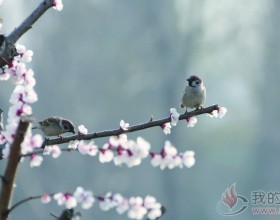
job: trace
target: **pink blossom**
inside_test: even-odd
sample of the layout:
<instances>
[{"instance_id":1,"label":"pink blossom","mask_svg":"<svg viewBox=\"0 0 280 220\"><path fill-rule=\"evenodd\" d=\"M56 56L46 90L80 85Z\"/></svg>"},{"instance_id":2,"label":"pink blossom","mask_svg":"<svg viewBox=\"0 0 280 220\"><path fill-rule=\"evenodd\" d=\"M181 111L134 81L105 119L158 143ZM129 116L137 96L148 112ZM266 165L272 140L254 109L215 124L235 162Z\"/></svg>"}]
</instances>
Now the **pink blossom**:
<instances>
[{"instance_id":1,"label":"pink blossom","mask_svg":"<svg viewBox=\"0 0 280 220\"><path fill-rule=\"evenodd\" d=\"M51 200L51 196L48 194L46 193L42 195L41 198L41 202L45 204L49 203Z\"/></svg>"},{"instance_id":2,"label":"pink blossom","mask_svg":"<svg viewBox=\"0 0 280 220\"><path fill-rule=\"evenodd\" d=\"M53 0L53 8L56 10L61 11L63 9L63 5L62 0Z\"/></svg>"},{"instance_id":3,"label":"pink blossom","mask_svg":"<svg viewBox=\"0 0 280 220\"><path fill-rule=\"evenodd\" d=\"M57 200L58 205L65 205L66 208L69 209L73 208L77 206L77 202L76 198L74 198L71 194L67 193L59 193L61 192L54 194L54 199Z\"/></svg>"},{"instance_id":4,"label":"pink blossom","mask_svg":"<svg viewBox=\"0 0 280 220\"><path fill-rule=\"evenodd\" d=\"M50 146L45 146L43 154L46 155L47 155L51 154L53 158L58 158L61 154L61 150L59 146L57 145L54 145Z\"/></svg>"},{"instance_id":5,"label":"pink blossom","mask_svg":"<svg viewBox=\"0 0 280 220\"><path fill-rule=\"evenodd\" d=\"M172 127L170 123L166 123L162 125L162 129L165 135L172 133L171 132L171 127Z\"/></svg>"},{"instance_id":6,"label":"pink blossom","mask_svg":"<svg viewBox=\"0 0 280 220\"><path fill-rule=\"evenodd\" d=\"M186 119L188 127L194 127L195 126L197 122L197 118L195 117L187 117L187 119Z\"/></svg>"},{"instance_id":7,"label":"pink blossom","mask_svg":"<svg viewBox=\"0 0 280 220\"><path fill-rule=\"evenodd\" d=\"M43 160L43 157L39 155L33 154L32 154L30 158L30 167L39 167L41 164Z\"/></svg>"}]
</instances>

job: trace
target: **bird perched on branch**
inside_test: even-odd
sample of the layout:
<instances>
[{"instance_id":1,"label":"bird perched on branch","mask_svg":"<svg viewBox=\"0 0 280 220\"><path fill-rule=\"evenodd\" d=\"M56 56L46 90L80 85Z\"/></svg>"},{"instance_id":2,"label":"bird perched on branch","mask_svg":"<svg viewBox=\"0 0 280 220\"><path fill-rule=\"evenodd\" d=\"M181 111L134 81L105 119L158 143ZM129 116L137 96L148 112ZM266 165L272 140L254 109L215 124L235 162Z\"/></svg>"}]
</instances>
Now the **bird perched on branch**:
<instances>
[{"instance_id":1,"label":"bird perched on branch","mask_svg":"<svg viewBox=\"0 0 280 220\"><path fill-rule=\"evenodd\" d=\"M188 82L185 88L182 98L181 103L181 107L184 108L185 106L186 110L186 114L187 112L187 108L191 108L191 109L195 108L197 109L202 108L202 106L204 103L206 99L206 89L203 84L203 82L201 78L195 75L191 75L187 80Z\"/></svg>"},{"instance_id":2,"label":"bird perched on branch","mask_svg":"<svg viewBox=\"0 0 280 220\"><path fill-rule=\"evenodd\" d=\"M68 132L73 132L71 133L75 134L75 131L73 123L69 120L65 119L61 117L56 116L52 116L42 121L38 122L38 127L33 127L33 129L34 129L38 128L41 129L45 136L56 136L61 137L61 134Z\"/></svg>"}]
</instances>

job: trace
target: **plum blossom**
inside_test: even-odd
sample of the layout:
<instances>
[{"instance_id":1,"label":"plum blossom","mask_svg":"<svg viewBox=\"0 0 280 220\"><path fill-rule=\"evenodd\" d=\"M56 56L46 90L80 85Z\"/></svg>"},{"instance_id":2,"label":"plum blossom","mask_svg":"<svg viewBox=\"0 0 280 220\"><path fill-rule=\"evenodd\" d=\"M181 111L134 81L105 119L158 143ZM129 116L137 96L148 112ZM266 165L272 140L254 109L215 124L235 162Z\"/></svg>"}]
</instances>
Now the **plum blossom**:
<instances>
[{"instance_id":1,"label":"plum blossom","mask_svg":"<svg viewBox=\"0 0 280 220\"><path fill-rule=\"evenodd\" d=\"M187 120L187 126L190 127L194 127L195 126L197 122L197 118L195 117L187 117L186 122Z\"/></svg>"},{"instance_id":2,"label":"plum blossom","mask_svg":"<svg viewBox=\"0 0 280 220\"><path fill-rule=\"evenodd\" d=\"M43 160L43 157L39 155L33 154L30 156L30 167L39 167L41 164Z\"/></svg>"},{"instance_id":3,"label":"plum blossom","mask_svg":"<svg viewBox=\"0 0 280 220\"><path fill-rule=\"evenodd\" d=\"M115 150L118 154L114 156L114 162L116 166L120 165L125 164L129 167L137 166L137 165L141 164L142 159L146 158L149 154L150 147L150 143L141 137L138 137L136 141L132 140L127 140L127 136L122 135L121 137L120 135L120 140L117 140L117 137L111 138L110 137L109 144L110 148ZM110 141L111 141L114 140L114 145L110 145Z\"/></svg>"},{"instance_id":4,"label":"plum blossom","mask_svg":"<svg viewBox=\"0 0 280 220\"><path fill-rule=\"evenodd\" d=\"M84 209L88 209L92 207L92 206L95 201L94 196L93 198L93 193L90 191L86 191L81 187L77 187L76 190L73 195L76 199L78 203L81 203L81 207Z\"/></svg>"},{"instance_id":5,"label":"plum blossom","mask_svg":"<svg viewBox=\"0 0 280 220\"><path fill-rule=\"evenodd\" d=\"M24 154L32 152L33 150L41 147L43 142L43 139L41 135L39 134L37 134L32 137L31 134L32 136L30 129L29 129L26 134L24 140L21 145L21 153Z\"/></svg>"},{"instance_id":6,"label":"plum blossom","mask_svg":"<svg viewBox=\"0 0 280 220\"><path fill-rule=\"evenodd\" d=\"M0 79L7 79L11 78L11 81L16 85L10 97L9 101L11 104L8 113L7 123L5 127L6 129L2 134L5 138L6 143L5 148L3 151L4 156L7 157L9 153L10 146L13 142L19 122L23 116L30 116L32 112L31 104L37 101L38 99L37 95L33 87L35 86L36 82L34 78L34 72L30 69L27 70L26 66L24 62L29 62L32 58L33 52L29 50L26 50L24 46L20 45L16 45L18 55L7 65L2 68L0 72ZM39 134L32 137L30 128L28 128L27 132L21 145L21 153L25 154L30 153L35 149L41 147L42 142L43 142L42 138ZM40 165L43 159L41 156L35 155L31 156L30 166L32 167Z\"/></svg>"},{"instance_id":7,"label":"plum blossom","mask_svg":"<svg viewBox=\"0 0 280 220\"><path fill-rule=\"evenodd\" d=\"M219 106L218 109L219 110L216 110L212 111L210 114L206 114L210 117L216 117L223 118L227 112L227 108Z\"/></svg>"},{"instance_id":8,"label":"plum blossom","mask_svg":"<svg viewBox=\"0 0 280 220\"><path fill-rule=\"evenodd\" d=\"M10 74L4 71L2 71L4 70L0 68L0 80L6 81L7 80L10 78Z\"/></svg>"},{"instance_id":9,"label":"plum blossom","mask_svg":"<svg viewBox=\"0 0 280 220\"><path fill-rule=\"evenodd\" d=\"M33 51L31 50L26 50L25 46L20 44L16 44L16 46L17 52L19 56L22 60L24 62L30 62L32 61Z\"/></svg>"},{"instance_id":10,"label":"plum blossom","mask_svg":"<svg viewBox=\"0 0 280 220\"><path fill-rule=\"evenodd\" d=\"M117 206L117 202L113 199L113 196L111 192L109 192L103 197L99 197L99 206L101 210L106 211L107 211Z\"/></svg>"},{"instance_id":11,"label":"plum blossom","mask_svg":"<svg viewBox=\"0 0 280 220\"><path fill-rule=\"evenodd\" d=\"M123 197L121 194L118 193L113 196L113 197L116 202L117 202L116 211L120 214L122 214L126 212L129 208L129 204L128 199Z\"/></svg>"},{"instance_id":12,"label":"plum blossom","mask_svg":"<svg viewBox=\"0 0 280 220\"><path fill-rule=\"evenodd\" d=\"M88 142L88 143L84 141L80 141L78 145L78 151L82 154L86 154L92 156L96 156L98 152L98 150L99 150L97 145L94 145L94 141L92 141Z\"/></svg>"},{"instance_id":13,"label":"plum blossom","mask_svg":"<svg viewBox=\"0 0 280 220\"><path fill-rule=\"evenodd\" d=\"M223 118L227 112L227 108L223 107L219 107L218 112L218 116L221 118Z\"/></svg>"},{"instance_id":14,"label":"plum blossom","mask_svg":"<svg viewBox=\"0 0 280 220\"><path fill-rule=\"evenodd\" d=\"M51 200L51 196L48 194L46 193L42 195L41 198L41 202L45 204L49 203Z\"/></svg>"},{"instance_id":15,"label":"plum blossom","mask_svg":"<svg viewBox=\"0 0 280 220\"><path fill-rule=\"evenodd\" d=\"M74 197L69 193L63 193L59 192L59 193L54 194L53 198L56 200L57 200L58 205L65 205L65 207L69 209L73 208L77 206L77 201L75 197Z\"/></svg>"},{"instance_id":16,"label":"plum blossom","mask_svg":"<svg viewBox=\"0 0 280 220\"><path fill-rule=\"evenodd\" d=\"M148 211L148 219L155 219L161 216L162 214L161 208L161 204L157 202L155 198L149 195L145 197L144 202L144 207L146 207Z\"/></svg>"},{"instance_id":17,"label":"plum blossom","mask_svg":"<svg viewBox=\"0 0 280 220\"><path fill-rule=\"evenodd\" d=\"M121 120L120 123L120 128L124 131L128 130L129 124L130 123L125 123L124 120Z\"/></svg>"},{"instance_id":18,"label":"plum blossom","mask_svg":"<svg viewBox=\"0 0 280 220\"><path fill-rule=\"evenodd\" d=\"M194 151L187 151L183 154L182 158L184 165L188 168L192 167L195 163L195 160L194 155L195 155Z\"/></svg>"},{"instance_id":19,"label":"plum blossom","mask_svg":"<svg viewBox=\"0 0 280 220\"><path fill-rule=\"evenodd\" d=\"M53 158L58 158L61 154L61 150L59 146L57 145L53 145L51 146L45 146L43 153L45 155L49 155L50 153Z\"/></svg>"},{"instance_id":20,"label":"plum blossom","mask_svg":"<svg viewBox=\"0 0 280 220\"><path fill-rule=\"evenodd\" d=\"M84 135L88 134L88 129L84 127L86 126L82 125L79 125L78 128L78 132L80 135Z\"/></svg>"},{"instance_id":21,"label":"plum blossom","mask_svg":"<svg viewBox=\"0 0 280 220\"><path fill-rule=\"evenodd\" d=\"M180 115L175 108L171 108L170 111L171 124L172 126L176 126L179 120L179 117Z\"/></svg>"},{"instance_id":22,"label":"plum blossom","mask_svg":"<svg viewBox=\"0 0 280 220\"><path fill-rule=\"evenodd\" d=\"M171 133L171 127L172 127L170 123L168 123L170 122L166 123L161 126L164 133L166 135Z\"/></svg>"},{"instance_id":23,"label":"plum blossom","mask_svg":"<svg viewBox=\"0 0 280 220\"><path fill-rule=\"evenodd\" d=\"M73 194L60 192L53 194L53 199L56 200L59 206L64 205L69 209L76 207L79 203L83 209L88 209L92 207L96 200L99 204L100 210L107 211L114 208L118 214L124 214L126 211L129 218L138 220L143 219L145 215L150 219L153 220L161 216L163 211L161 211L162 205L157 202L155 198L149 195L144 198L138 196L134 197L127 198L123 196L119 193L114 194L109 192L104 196L94 196L92 192L84 190L82 186L78 186ZM51 194L44 193L41 197L42 203L49 203L51 200Z\"/></svg>"},{"instance_id":24,"label":"plum blossom","mask_svg":"<svg viewBox=\"0 0 280 220\"><path fill-rule=\"evenodd\" d=\"M77 149L80 142L79 140L73 140L75 141L70 141L68 147L68 149L76 150Z\"/></svg>"},{"instance_id":25,"label":"plum blossom","mask_svg":"<svg viewBox=\"0 0 280 220\"><path fill-rule=\"evenodd\" d=\"M143 206L143 199L140 197L131 197L129 200L130 209L129 210L127 214L129 218L134 219L139 219L137 220L143 219L143 218L146 214L148 211L146 210L148 209Z\"/></svg>"},{"instance_id":26,"label":"plum blossom","mask_svg":"<svg viewBox=\"0 0 280 220\"><path fill-rule=\"evenodd\" d=\"M192 151L187 151L182 153L178 153L176 148L168 141L166 141L164 147L162 148L160 153L153 153L155 152L150 153L152 159L151 160L151 165L155 167L161 167L159 168L163 170L164 168L172 169L177 167L182 168L185 166L189 168L193 166L195 162L194 156L194 152Z\"/></svg>"},{"instance_id":27,"label":"plum blossom","mask_svg":"<svg viewBox=\"0 0 280 220\"><path fill-rule=\"evenodd\" d=\"M61 11L63 9L63 5L62 0L53 0L53 8L56 10Z\"/></svg>"},{"instance_id":28,"label":"plum blossom","mask_svg":"<svg viewBox=\"0 0 280 220\"><path fill-rule=\"evenodd\" d=\"M114 157L114 154L112 150L108 149L106 149L106 145L107 146L105 143L104 147L105 145L105 148L103 147L104 148L99 151L99 161L102 163L104 163L112 161Z\"/></svg>"}]
</instances>

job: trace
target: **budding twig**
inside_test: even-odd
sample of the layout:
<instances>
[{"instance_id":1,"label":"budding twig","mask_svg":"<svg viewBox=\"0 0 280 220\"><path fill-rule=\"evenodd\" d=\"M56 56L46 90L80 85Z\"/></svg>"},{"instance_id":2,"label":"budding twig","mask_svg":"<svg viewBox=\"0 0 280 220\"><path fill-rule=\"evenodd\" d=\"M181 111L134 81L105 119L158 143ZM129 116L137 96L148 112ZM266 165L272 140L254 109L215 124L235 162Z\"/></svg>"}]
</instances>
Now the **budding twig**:
<instances>
[{"instance_id":1,"label":"budding twig","mask_svg":"<svg viewBox=\"0 0 280 220\"><path fill-rule=\"evenodd\" d=\"M122 130L121 128L93 133L84 135L76 135L68 137L63 138L49 139L45 140L42 146L42 147L50 145L55 145L59 144L68 143L71 141L78 140L90 140L104 137L117 136L121 134L134 132L137 131L153 127L162 126L162 125L171 121L170 117L169 117L157 120L151 120L148 122L137 125L131 126L126 130ZM205 108L199 109L186 113L180 115L179 120L184 120L190 117L191 117L203 114L209 114L213 112L214 110L218 110L219 109L219 105L215 105Z\"/></svg>"}]
</instances>

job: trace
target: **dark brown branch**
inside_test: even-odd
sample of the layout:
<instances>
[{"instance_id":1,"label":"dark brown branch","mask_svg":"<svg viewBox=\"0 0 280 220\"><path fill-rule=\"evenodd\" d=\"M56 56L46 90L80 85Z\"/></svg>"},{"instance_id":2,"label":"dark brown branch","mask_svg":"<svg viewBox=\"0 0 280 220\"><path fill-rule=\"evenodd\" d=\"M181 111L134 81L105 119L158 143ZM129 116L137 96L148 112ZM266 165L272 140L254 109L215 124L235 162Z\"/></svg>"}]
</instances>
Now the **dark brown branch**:
<instances>
[{"instance_id":1,"label":"dark brown branch","mask_svg":"<svg viewBox=\"0 0 280 220\"><path fill-rule=\"evenodd\" d=\"M90 140L104 137L117 136L124 133L128 133L137 131L153 127L160 126L171 121L170 117L169 117L157 120L149 120L149 122L141 124L128 127L128 130L125 131L120 128L117 129L98 132L93 133L85 135L76 135L69 137L53 139L44 141L43 146L54 145L66 143L69 143L70 141L79 140ZM185 114L180 115L179 120L183 120L188 118L189 117L195 116L208 113L209 114L213 112L214 110L218 110L220 106L216 105L192 111Z\"/></svg>"},{"instance_id":2,"label":"dark brown branch","mask_svg":"<svg viewBox=\"0 0 280 220\"><path fill-rule=\"evenodd\" d=\"M15 136L14 141L10 147L10 153L9 158L3 178L6 180L3 182L1 190L0 199L0 220L6 220L8 216L8 212L9 206L10 201L13 188L14 181L16 174L17 169L21 156L21 147L20 147L23 140L26 132L29 125L29 121L23 121L21 120L18 126Z\"/></svg>"}]
</instances>

